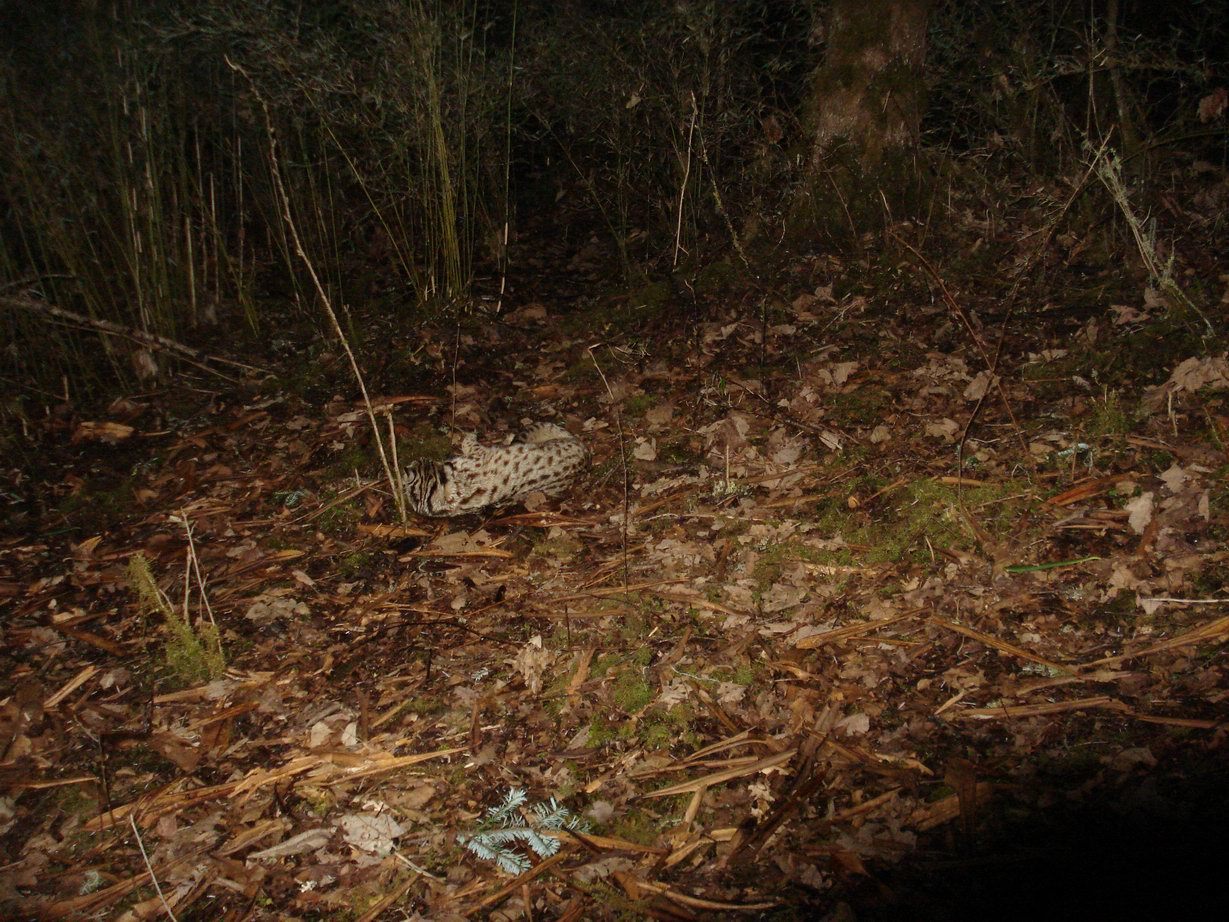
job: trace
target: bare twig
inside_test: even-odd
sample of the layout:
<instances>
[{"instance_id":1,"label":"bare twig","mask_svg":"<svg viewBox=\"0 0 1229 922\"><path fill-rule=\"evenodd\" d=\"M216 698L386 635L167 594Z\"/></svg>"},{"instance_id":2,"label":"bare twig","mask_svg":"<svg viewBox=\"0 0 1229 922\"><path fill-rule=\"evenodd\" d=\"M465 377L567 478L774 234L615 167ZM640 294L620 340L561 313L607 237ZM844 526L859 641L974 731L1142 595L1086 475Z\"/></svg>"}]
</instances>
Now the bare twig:
<instances>
[{"instance_id":1,"label":"bare twig","mask_svg":"<svg viewBox=\"0 0 1229 922\"><path fill-rule=\"evenodd\" d=\"M1006 297L1006 310L999 321L1000 334L994 350L993 367L997 369L1007 335L1008 325L1014 314L1020 290L1024 281L1029 275L1034 264L1047 249L1063 218L1086 187L1094 172L1095 161L1085 172L1059 211L1054 217L1038 245L1017 271L1011 287ZM976 402L962 430L957 449L958 467L963 471L964 449L968 435L984 404L989 387ZM1097 158L1105 150L1108 143L1108 138L1102 142Z\"/></svg>"},{"instance_id":2,"label":"bare twig","mask_svg":"<svg viewBox=\"0 0 1229 922\"><path fill-rule=\"evenodd\" d=\"M629 579L628 532L630 509L629 491L630 487L630 476L627 462L625 438L622 425L620 406L612 391L601 367L594 354L595 343L588 348L589 355L595 366L611 400L611 406L614 414L619 440L620 457L623 477L623 510L621 530L622 560L622 572L624 591L627 590Z\"/></svg>"},{"instance_id":3,"label":"bare twig","mask_svg":"<svg viewBox=\"0 0 1229 922\"><path fill-rule=\"evenodd\" d=\"M270 171L276 193L282 208L282 218L290 235L296 253L303 262L332 327L346 354L359 387L371 427L376 447L394 499L400 521L407 521L405 495L397 489L397 480L392 473L383 442L383 438L359 366L313 263L308 255L302 242L290 206L290 200L281 175L281 167L277 152L277 139L267 102L246 71L227 56L225 60L228 66L247 81L262 108L269 146Z\"/></svg>"},{"instance_id":4,"label":"bare twig","mask_svg":"<svg viewBox=\"0 0 1229 922\"><path fill-rule=\"evenodd\" d=\"M692 98L692 111L690 125L688 133L686 157L684 163L684 171L679 191L677 211L675 248L673 258L673 266L678 267L679 254L682 248L681 241L685 194L690 175L692 163L692 148L694 134L698 117L698 110L695 98L693 93Z\"/></svg>"},{"instance_id":5,"label":"bare twig","mask_svg":"<svg viewBox=\"0 0 1229 922\"><path fill-rule=\"evenodd\" d=\"M725 207L716 180L715 174L710 164L703 138L702 127L696 126L699 134L699 149L702 161L708 173L708 177L713 191L715 205L725 224L736 252L748 271L752 268L739 236ZM698 106L693 92L692 97L693 112L698 113Z\"/></svg>"},{"instance_id":6,"label":"bare twig","mask_svg":"<svg viewBox=\"0 0 1229 922\"><path fill-rule=\"evenodd\" d=\"M1138 601L1141 603L1165 603L1195 605L1229 604L1229 598L1190 598L1168 597L1141 597Z\"/></svg>"},{"instance_id":7,"label":"bare twig","mask_svg":"<svg viewBox=\"0 0 1229 922\"><path fill-rule=\"evenodd\" d=\"M211 367L208 363L223 364L249 371L262 372L266 370L234 360L212 355L185 345L168 337L109 321L90 317L29 297L0 296L0 306L40 313L62 323L126 339L148 348L170 353L182 360L233 383L234 379Z\"/></svg>"},{"instance_id":8,"label":"bare twig","mask_svg":"<svg viewBox=\"0 0 1229 922\"><path fill-rule=\"evenodd\" d=\"M388 424L390 448L392 456L392 464L391 469L393 477L392 485L395 496L404 497L404 483L401 469L399 465L395 426L391 408L386 408L385 412Z\"/></svg>"},{"instance_id":9,"label":"bare twig","mask_svg":"<svg viewBox=\"0 0 1229 922\"><path fill-rule=\"evenodd\" d=\"M190 572L195 577L203 608L215 629L218 627L207 596L203 576L201 572L189 521L186 512L181 511L179 515L185 531L188 544L188 565L185 569L184 614L184 622L190 625L188 605L188 587L187 583Z\"/></svg>"},{"instance_id":10,"label":"bare twig","mask_svg":"<svg viewBox=\"0 0 1229 922\"><path fill-rule=\"evenodd\" d=\"M1151 280L1160 291L1168 295L1176 308L1185 308L1195 313L1203 323L1209 336L1214 335L1215 330L1209 319L1182 289L1174 278L1173 269L1173 255L1164 266L1157 251L1155 236L1156 229L1154 220L1136 214L1121 176L1121 163L1104 142L1091 160L1090 167L1111 195L1127 223L1145 268Z\"/></svg>"},{"instance_id":11,"label":"bare twig","mask_svg":"<svg viewBox=\"0 0 1229 922\"><path fill-rule=\"evenodd\" d=\"M963 308L951 294L942 278L931 262L919 251L893 231L889 231L890 236L910 252L938 287L944 301L964 326L982 359L988 375L987 390L992 386L997 390L1022 446L1027 453L1027 441L997 372L1003 341L1001 336L992 357ZM982 402L981 400L964 428L966 434ZM963 433L957 453L962 453L965 437Z\"/></svg>"},{"instance_id":12,"label":"bare twig","mask_svg":"<svg viewBox=\"0 0 1229 922\"><path fill-rule=\"evenodd\" d=\"M151 864L135 821L135 815L130 813L129 818L131 826L144 862L163 907L172 922L177 922L176 916L167 902Z\"/></svg>"}]
</instances>

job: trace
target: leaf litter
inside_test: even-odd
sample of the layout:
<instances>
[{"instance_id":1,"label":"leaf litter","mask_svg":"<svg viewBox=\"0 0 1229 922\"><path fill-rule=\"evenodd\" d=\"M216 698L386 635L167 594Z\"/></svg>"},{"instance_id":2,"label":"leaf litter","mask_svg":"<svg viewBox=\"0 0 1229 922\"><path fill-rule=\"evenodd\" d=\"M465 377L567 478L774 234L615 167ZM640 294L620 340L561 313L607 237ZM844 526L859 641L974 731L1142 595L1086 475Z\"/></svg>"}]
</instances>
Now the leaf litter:
<instances>
[{"instance_id":1,"label":"leaf litter","mask_svg":"<svg viewBox=\"0 0 1229 922\"><path fill-rule=\"evenodd\" d=\"M1224 737L1227 552L1224 358L1182 358L1133 395L1137 414L1115 430L1074 378L1047 404L1021 374L990 373L967 344L919 352L907 344L948 323L941 309L920 308L909 327L802 282L767 334L720 304L694 330L700 351L663 336L638 360L624 342L599 351L610 390L588 373L589 339L568 336L557 312L539 304L504 333L468 329L457 347L457 382L432 400L393 393L406 458L419 423L511 431L546 411L563 415L587 440L595 462L581 487L561 502L480 519L390 526L392 504L372 474L362 415L342 399L320 408L290 394L220 400L170 433L154 403L126 402L123 423L87 419L43 434L51 446L41 482L15 472L5 490L25 504L0 536L5 674L0 691L0 826L6 853L0 901L50 916L281 918L406 911L424 918L601 918L628 911L663 918L706 918L829 904L942 834L970 836L997 801L1033 806L1086 798L1142 775L1214 759ZM224 675L186 681L167 657L168 617L140 601L128 568L140 554L167 604L196 624L216 622L227 661ZM142 445L122 504L103 517L107 455L75 453L90 443ZM1019 365L1065 361L1065 349L1021 337ZM875 322L884 348L859 353L859 335ZM971 403L986 398L977 426L967 427Z\"/></svg>"}]
</instances>

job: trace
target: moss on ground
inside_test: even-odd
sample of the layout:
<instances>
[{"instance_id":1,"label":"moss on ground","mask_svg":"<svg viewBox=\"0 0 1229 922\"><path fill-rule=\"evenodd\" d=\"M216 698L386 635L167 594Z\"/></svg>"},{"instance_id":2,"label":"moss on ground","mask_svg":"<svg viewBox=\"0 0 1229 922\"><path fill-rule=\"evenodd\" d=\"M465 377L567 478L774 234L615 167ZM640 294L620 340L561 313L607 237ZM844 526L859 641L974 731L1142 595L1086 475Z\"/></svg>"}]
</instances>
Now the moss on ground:
<instances>
[{"instance_id":1,"label":"moss on ground","mask_svg":"<svg viewBox=\"0 0 1229 922\"><path fill-rule=\"evenodd\" d=\"M842 537L845 546L819 549L797 540L761 545L753 574L762 590L779 580L786 564L797 561L832 566L842 566L931 561L931 555L946 550L978 551L982 534L997 541L1012 536L1037 505L1029 485L1023 481L962 487L922 477L875 497L878 478L868 478L856 485L849 495L874 497L859 508L851 509L843 496L824 499L812 511L811 520L819 534Z\"/></svg>"}]
</instances>

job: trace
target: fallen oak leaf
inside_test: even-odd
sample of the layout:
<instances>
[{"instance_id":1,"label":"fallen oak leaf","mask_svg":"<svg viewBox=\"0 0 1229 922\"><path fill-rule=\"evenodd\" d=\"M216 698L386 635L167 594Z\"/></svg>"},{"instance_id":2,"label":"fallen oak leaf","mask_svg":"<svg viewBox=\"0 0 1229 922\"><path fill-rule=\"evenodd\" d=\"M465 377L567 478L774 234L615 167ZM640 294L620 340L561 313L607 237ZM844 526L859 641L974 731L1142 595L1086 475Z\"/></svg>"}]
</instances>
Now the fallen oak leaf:
<instances>
[{"instance_id":1,"label":"fallen oak leaf","mask_svg":"<svg viewBox=\"0 0 1229 922\"><path fill-rule=\"evenodd\" d=\"M1153 519L1153 493L1149 491L1143 493L1124 504L1123 509L1129 514L1128 523L1132 531L1142 536Z\"/></svg>"},{"instance_id":2,"label":"fallen oak leaf","mask_svg":"<svg viewBox=\"0 0 1229 922\"><path fill-rule=\"evenodd\" d=\"M339 818L338 825L342 830L345 841L353 847L383 857L391 853L395 847L394 840L405 834L405 829L394 817L387 813L350 813Z\"/></svg>"},{"instance_id":3,"label":"fallen oak leaf","mask_svg":"<svg viewBox=\"0 0 1229 922\"><path fill-rule=\"evenodd\" d=\"M251 853L247 856L247 860L261 860L269 858L282 858L317 851L328 843L331 837L331 831L323 827L307 830L266 849Z\"/></svg>"},{"instance_id":4,"label":"fallen oak leaf","mask_svg":"<svg viewBox=\"0 0 1229 922\"><path fill-rule=\"evenodd\" d=\"M73 444L83 441L101 441L113 444L126 440L132 436L136 431L134 427L121 423L106 421L83 421L78 423L71 438Z\"/></svg>"}]
</instances>

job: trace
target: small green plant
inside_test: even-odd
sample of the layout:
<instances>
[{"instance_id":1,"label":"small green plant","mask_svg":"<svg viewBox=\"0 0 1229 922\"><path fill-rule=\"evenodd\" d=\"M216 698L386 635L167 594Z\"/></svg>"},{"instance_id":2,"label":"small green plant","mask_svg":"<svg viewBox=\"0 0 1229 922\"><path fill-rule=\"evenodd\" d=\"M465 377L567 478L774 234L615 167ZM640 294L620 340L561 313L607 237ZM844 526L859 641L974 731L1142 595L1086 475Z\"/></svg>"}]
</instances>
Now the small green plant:
<instances>
[{"instance_id":1,"label":"small green plant","mask_svg":"<svg viewBox=\"0 0 1229 922\"><path fill-rule=\"evenodd\" d=\"M628 397L624 403L624 412L625 416L639 417L644 415L646 411L652 407L654 403L654 397L649 394L639 394Z\"/></svg>"},{"instance_id":2,"label":"small green plant","mask_svg":"<svg viewBox=\"0 0 1229 922\"><path fill-rule=\"evenodd\" d=\"M693 728L694 715L689 706L678 705L669 709L653 708L646 713L639 727L639 738L647 750L668 750L677 745L681 745L694 749L702 745L701 739Z\"/></svg>"},{"instance_id":3,"label":"small green plant","mask_svg":"<svg viewBox=\"0 0 1229 922\"><path fill-rule=\"evenodd\" d=\"M67 495L58 503L57 510L71 525L85 532L101 532L113 527L122 521L137 508L133 491L133 478L126 478L111 486L100 486L95 484L90 487Z\"/></svg>"},{"instance_id":4,"label":"small green plant","mask_svg":"<svg viewBox=\"0 0 1229 922\"><path fill-rule=\"evenodd\" d=\"M343 503L326 509L317 519L317 527L323 534L333 537L347 537L352 534L355 526L362 516L361 510L352 503Z\"/></svg>"},{"instance_id":5,"label":"small green plant","mask_svg":"<svg viewBox=\"0 0 1229 922\"><path fill-rule=\"evenodd\" d=\"M661 830L662 823L646 811L641 810L630 813L620 818L611 828L611 834L621 839L646 845L651 845L656 841Z\"/></svg>"},{"instance_id":6,"label":"small green plant","mask_svg":"<svg viewBox=\"0 0 1229 922\"><path fill-rule=\"evenodd\" d=\"M559 840L547 833L566 829L581 832L588 831L588 823L557 802L554 798L534 805L527 820L521 808L527 801L525 790L514 788L509 790L502 803L488 810L475 832L459 834L457 841L478 857L494 863L508 874L522 874L531 867L528 857L512 848L520 842L540 858L547 858L556 853L560 846Z\"/></svg>"},{"instance_id":7,"label":"small green plant","mask_svg":"<svg viewBox=\"0 0 1229 922\"><path fill-rule=\"evenodd\" d=\"M585 744L588 748L599 749L619 737L618 730L606 717L599 715L593 717L589 725L587 738Z\"/></svg>"},{"instance_id":8,"label":"small green plant","mask_svg":"<svg viewBox=\"0 0 1229 922\"><path fill-rule=\"evenodd\" d=\"M218 678L225 672L226 664L217 625L211 621L201 622L194 628L185 613L177 612L155 581L148 560L140 553L130 559L128 569L129 584L138 597L142 612L147 615L155 613L161 614L165 621L168 633L164 648L165 661L172 673L186 685Z\"/></svg>"},{"instance_id":9,"label":"small green plant","mask_svg":"<svg viewBox=\"0 0 1229 922\"><path fill-rule=\"evenodd\" d=\"M354 551L340 558L337 562L337 572L342 578L353 580L370 571L373 563L373 554L368 551Z\"/></svg>"},{"instance_id":10,"label":"small green plant","mask_svg":"<svg viewBox=\"0 0 1229 922\"><path fill-rule=\"evenodd\" d=\"M1090 419L1087 425L1087 431L1090 437L1120 439L1131 432L1133 422L1130 415L1122 405L1118 393L1110 390L1100 399L1094 400Z\"/></svg>"},{"instance_id":11,"label":"small green plant","mask_svg":"<svg viewBox=\"0 0 1229 922\"><path fill-rule=\"evenodd\" d=\"M342 480L352 478L356 471L361 472L370 470L372 463L372 456L361 444L351 443L338 452L324 471L326 477L332 480Z\"/></svg>"},{"instance_id":12,"label":"small green plant","mask_svg":"<svg viewBox=\"0 0 1229 922\"><path fill-rule=\"evenodd\" d=\"M624 712L630 714L637 713L647 706L653 699L653 689L637 669L625 672L619 676L614 685L613 696L615 704Z\"/></svg>"}]
</instances>

